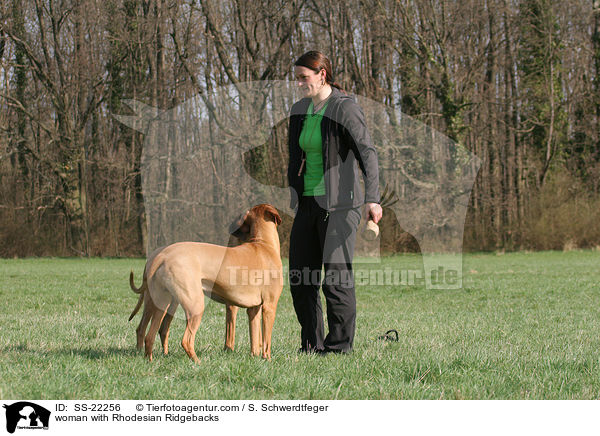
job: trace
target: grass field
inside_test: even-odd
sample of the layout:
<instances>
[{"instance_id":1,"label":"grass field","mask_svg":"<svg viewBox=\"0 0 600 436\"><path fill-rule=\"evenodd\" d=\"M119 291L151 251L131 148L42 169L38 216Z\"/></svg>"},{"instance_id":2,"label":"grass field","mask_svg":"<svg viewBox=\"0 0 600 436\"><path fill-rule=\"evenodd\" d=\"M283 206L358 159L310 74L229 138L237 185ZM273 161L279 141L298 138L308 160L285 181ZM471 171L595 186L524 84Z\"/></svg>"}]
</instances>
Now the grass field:
<instances>
[{"instance_id":1,"label":"grass field","mask_svg":"<svg viewBox=\"0 0 600 436\"><path fill-rule=\"evenodd\" d=\"M420 286L359 286L357 290L358 311L355 351L349 356L298 355L299 331L288 288L284 288L275 324L272 362L250 357L246 315L242 310L238 316L237 347L235 353L223 353L224 306L209 302L195 342L202 365L194 365L179 345L185 324L180 312L172 326L170 356L162 356L158 339L155 345L155 360L149 363L135 349L135 329L140 317L126 321L138 298L129 290L128 275L132 267L139 285L144 263L142 259L44 259L0 260L0 399L489 399L600 399L600 252L588 251L465 255L463 289L436 291ZM382 267L413 269L422 267L419 254L384 258ZM377 341L377 337L393 327L401 334L398 342Z\"/></svg>"}]
</instances>

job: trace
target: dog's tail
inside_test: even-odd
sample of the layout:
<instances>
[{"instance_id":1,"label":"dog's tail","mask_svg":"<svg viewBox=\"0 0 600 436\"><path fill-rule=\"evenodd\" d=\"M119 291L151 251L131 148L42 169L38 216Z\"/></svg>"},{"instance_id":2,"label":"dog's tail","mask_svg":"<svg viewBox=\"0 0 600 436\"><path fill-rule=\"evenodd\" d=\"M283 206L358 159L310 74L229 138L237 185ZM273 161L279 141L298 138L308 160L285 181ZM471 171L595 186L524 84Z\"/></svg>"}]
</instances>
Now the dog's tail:
<instances>
[{"instance_id":1,"label":"dog's tail","mask_svg":"<svg viewBox=\"0 0 600 436\"><path fill-rule=\"evenodd\" d=\"M143 282L139 289L135 286L134 279L134 275L133 270L131 270L129 280L130 286L133 292L137 294L143 294L144 291L147 286L145 274L144 270Z\"/></svg>"},{"instance_id":2,"label":"dog's tail","mask_svg":"<svg viewBox=\"0 0 600 436\"><path fill-rule=\"evenodd\" d=\"M135 285L134 280L133 270L130 273L130 286L133 292L140 295L136 306L130 316L129 321L135 316L141 307L144 299L144 294L147 290L147 284L145 270L144 272L142 285L138 289Z\"/></svg>"}]
</instances>

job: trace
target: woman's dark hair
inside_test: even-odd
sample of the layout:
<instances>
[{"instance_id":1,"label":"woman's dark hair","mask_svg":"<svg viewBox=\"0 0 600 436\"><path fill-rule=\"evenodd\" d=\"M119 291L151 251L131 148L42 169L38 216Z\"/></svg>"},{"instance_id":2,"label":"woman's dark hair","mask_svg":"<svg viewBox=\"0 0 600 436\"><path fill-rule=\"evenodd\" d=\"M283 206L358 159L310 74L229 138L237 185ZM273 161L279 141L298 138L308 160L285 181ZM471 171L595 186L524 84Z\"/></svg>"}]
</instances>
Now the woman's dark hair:
<instances>
[{"instance_id":1,"label":"woman's dark hair","mask_svg":"<svg viewBox=\"0 0 600 436\"><path fill-rule=\"evenodd\" d=\"M308 51L297 59L294 65L308 68L317 73L324 69L326 72L325 82L330 85L343 91L342 87L334 81L331 64L330 60L322 53L318 51Z\"/></svg>"}]
</instances>

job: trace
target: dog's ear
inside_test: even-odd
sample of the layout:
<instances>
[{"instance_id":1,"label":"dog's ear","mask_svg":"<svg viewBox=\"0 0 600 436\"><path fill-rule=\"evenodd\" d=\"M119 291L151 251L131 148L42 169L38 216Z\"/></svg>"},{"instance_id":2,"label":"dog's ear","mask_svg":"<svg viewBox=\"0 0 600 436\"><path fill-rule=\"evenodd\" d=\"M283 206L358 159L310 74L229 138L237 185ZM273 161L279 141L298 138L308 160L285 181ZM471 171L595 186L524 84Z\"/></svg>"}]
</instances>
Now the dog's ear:
<instances>
[{"instance_id":1,"label":"dog's ear","mask_svg":"<svg viewBox=\"0 0 600 436\"><path fill-rule=\"evenodd\" d=\"M264 211L264 216L266 220L270 220L274 222L278 226L280 225L282 221L280 216L278 212L274 207L270 205L266 205Z\"/></svg>"},{"instance_id":2,"label":"dog's ear","mask_svg":"<svg viewBox=\"0 0 600 436\"><path fill-rule=\"evenodd\" d=\"M229 226L229 233L239 239L243 241L247 238L250 232L250 226L247 220L249 214L249 210L244 213L240 214Z\"/></svg>"}]
</instances>

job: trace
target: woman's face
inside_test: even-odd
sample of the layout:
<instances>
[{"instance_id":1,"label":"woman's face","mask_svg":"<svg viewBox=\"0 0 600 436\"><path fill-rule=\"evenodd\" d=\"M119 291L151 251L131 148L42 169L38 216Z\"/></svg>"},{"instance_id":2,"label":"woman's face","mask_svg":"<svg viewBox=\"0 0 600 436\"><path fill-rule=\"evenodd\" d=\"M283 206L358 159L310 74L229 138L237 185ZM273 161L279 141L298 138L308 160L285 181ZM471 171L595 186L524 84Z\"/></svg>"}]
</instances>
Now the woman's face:
<instances>
[{"instance_id":1,"label":"woman's face","mask_svg":"<svg viewBox=\"0 0 600 436\"><path fill-rule=\"evenodd\" d=\"M323 86L323 82L325 75L325 70L323 69L318 73L308 68L300 66L295 66L295 74L298 85L304 97L312 97L316 96Z\"/></svg>"}]
</instances>

